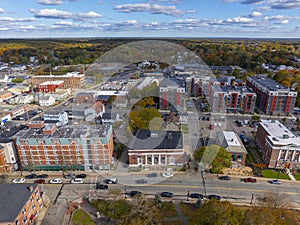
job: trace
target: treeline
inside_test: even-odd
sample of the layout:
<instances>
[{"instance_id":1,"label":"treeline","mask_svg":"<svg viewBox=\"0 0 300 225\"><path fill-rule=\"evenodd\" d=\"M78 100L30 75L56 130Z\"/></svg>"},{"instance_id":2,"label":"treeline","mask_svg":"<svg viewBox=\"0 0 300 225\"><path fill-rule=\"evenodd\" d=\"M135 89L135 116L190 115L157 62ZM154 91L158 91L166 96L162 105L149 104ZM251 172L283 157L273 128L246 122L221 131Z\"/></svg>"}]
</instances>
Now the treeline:
<instances>
[{"instance_id":1,"label":"treeline","mask_svg":"<svg viewBox=\"0 0 300 225\"><path fill-rule=\"evenodd\" d=\"M300 45L298 40L264 40L218 39L162 39L164 40L176 43L183 46L199 55L204 62L210 66L214 65L217 66L236 65L248 70L248 72L255 72L259 73L264 72L261 66L262 63L270 63L277 66L283 64L289 66L299 67L299 63L295 60L300 57ZM1 61L6 62L13 62L16 64L26 64L30 63L30 57L33 56L37 57L39 64L51 64L51 66L67 65L86 64L92 63L100 56L104 53L120 45L135 41L140 41L144 39L131 39L127 38L115 39L106 38L102 39L92 39L85 38L81 39L67 39L15 40L0 40L0 53Z\"/></svg>"}]
</instances>

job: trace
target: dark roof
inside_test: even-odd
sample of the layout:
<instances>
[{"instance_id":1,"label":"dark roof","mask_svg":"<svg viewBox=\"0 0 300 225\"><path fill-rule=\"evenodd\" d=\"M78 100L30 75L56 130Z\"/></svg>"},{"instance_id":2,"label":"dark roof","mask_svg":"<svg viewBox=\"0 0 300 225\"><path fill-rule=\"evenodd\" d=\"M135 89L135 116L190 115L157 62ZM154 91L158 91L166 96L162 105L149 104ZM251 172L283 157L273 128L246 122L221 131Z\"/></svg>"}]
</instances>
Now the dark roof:
<instances>
[{"instance_id":1,"label":"dark roof","mask_svg":"<svg viewBox=\"0 0 300 225\"><path fill-rule=\"evenodd\" d=\"M270 91L274 91L283 90L288 91L291 89L287 87L279 83L278 83L274 80L269 78L265 75L254 75L256 76L248 77L249 80L252 80L268 89Z\"/></svg>"},{"instance_id":2,"label":"dark roof","mask_svg":"<svg viewBox=\"0 0 300 225\"><path fill-rule=\"evenodd\" d=\"M11 222L15 221L18 215L24 206L24 205L29 199L32 194L32 192L37 188L37 184L0 184L0 223ZM32 186L33 190L31 193L29 187Z\"/></svg>"},{"instance_id":3,"label":"dark roof","mask_svg":"<svg viewBox=\"0 0 300 225\"><path fill-rule=\"evenodd\" d=\"M183 149L183 136L181 132L179 131L164 131L156 130L152 131L146 130L138 130L136 137L137 139L133 140L133 144L130 144L130 149L136 150L155 149Z\"/></svg>"},{"instance_id":4,"label":"dark roof","mask_svg":"<svg viewBox=\"0 0 300 225\"><path fill-rule=\"evenodd\" d=\"M116 119L117 114L115 113L103 113L102 118L103 119L107 120L110 119Z\"/></svg>"},{"instance_id":5,"label":"dark roof","mask_svg":"<svg viewBox=\"0 0 300 225\"><path fill-rule=\"evenodd\" d=\"M109 95L98 95L97 97L97 101L108 101L110 97Z\"/></svg>"},{"instance_id":6,"label":"dark roof","mask_svg":"<svg viewBox=\"0 0 300 225\"><path fill-rule=\"evenodd\" d=\"M27 127L28 126L22 125L18 125L20 126L11 127L9 131L6 131L0 135L1 140L2 138L5 139L11 138L20 131Z\"/></svg>"}]
</instances>

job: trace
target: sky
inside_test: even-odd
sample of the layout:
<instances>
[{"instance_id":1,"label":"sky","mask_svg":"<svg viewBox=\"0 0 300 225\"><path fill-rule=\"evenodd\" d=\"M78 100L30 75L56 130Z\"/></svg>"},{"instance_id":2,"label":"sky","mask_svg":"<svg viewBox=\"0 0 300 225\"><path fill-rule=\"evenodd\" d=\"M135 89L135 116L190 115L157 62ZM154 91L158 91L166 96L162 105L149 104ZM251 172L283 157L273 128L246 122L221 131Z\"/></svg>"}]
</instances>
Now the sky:
<instances>
[{"instance_id":1,"label":"sky","mask_svg":"<svg viewBox=\"0 0 300 225\"><path fill-rule=\"evenodd\" d=\"M48 38L71 37L188 37L230 37L253 38L300 38L300 0L0 0L0 38Z\"/></svg>"}]
</instances>

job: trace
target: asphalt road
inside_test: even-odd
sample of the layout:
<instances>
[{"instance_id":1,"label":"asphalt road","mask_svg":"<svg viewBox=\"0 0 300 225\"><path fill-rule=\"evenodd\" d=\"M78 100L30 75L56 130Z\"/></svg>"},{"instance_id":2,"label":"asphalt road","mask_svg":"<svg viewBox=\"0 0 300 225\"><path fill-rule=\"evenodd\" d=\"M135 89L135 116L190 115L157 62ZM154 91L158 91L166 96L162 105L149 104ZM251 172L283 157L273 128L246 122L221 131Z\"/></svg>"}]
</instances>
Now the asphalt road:
<instances>
[{"instance_id":1,"label":"asphalt road","mask_svg":"<svg viewBox=\"0 0 300 225\"><path fill-rule=\"evenodd\" d=\"M110 184L108 190L94 190L93 185L89 184L91 180L90 176L87 177L84 184L70 184L68 180L64 180L65 184L47 184L41 185L45 192L51 198L51 203L44 220L44 224L52 225L57 224L62 224L69 203L77 199L89 196L90 190L94 191L92 196L96 198L108 198L109 196L110 190L121 190L122 194L127 193L128 198L130 191L135 190L141 191L146 197L153 198L156 193L157 194L166 191L172 192L174 195L173 201L181 201L186 200L188 191L191 193L199 193L208 195L213 194L220 195L223 200L228 200L232 202L244 204L250 204L253 193L254 200L265 193L271 191L286 194L293 204L295 208L300 208L300 183L298 182L286 181L282 180L282 184L278 185L269 184L268 179L258 179L256 183L245 183L241 181L241 177L234 177L229 181L223 181L218 179L216 175L208 174L204 174L205 179L205 188L199 173L190 175L183 173L178 173L172 178L163 178L159 176L156 178L148 178L143 174L129 176L124 174L119 176L118 177L119 184ZM139 185L134 182L138 179L147 179L148 183ZM97 176L97 180L103 183L103 180L108 177L101 176ZM195 201L195 199L190 199L190 201Z\"/></svg>"}]
</instances>

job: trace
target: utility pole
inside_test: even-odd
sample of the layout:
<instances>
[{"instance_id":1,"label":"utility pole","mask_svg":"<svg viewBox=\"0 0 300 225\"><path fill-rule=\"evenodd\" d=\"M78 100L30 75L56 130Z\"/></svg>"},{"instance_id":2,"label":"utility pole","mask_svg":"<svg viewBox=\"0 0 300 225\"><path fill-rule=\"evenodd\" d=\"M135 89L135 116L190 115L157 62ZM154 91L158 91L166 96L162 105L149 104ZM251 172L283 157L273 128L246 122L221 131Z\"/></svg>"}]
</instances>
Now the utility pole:
<instances>
[{"instance_id":1,"label":"utility pole","mask_svg":"<svg viewBox=\"0 0 300 225\"><path fill-rule=\"evenodd\" d=\"M205 197L207 195L206 192L205 180L204 175L204 171L203 170L199 173L201 173L202 181L204 193Z\"/></svg>"}]
</instances>

